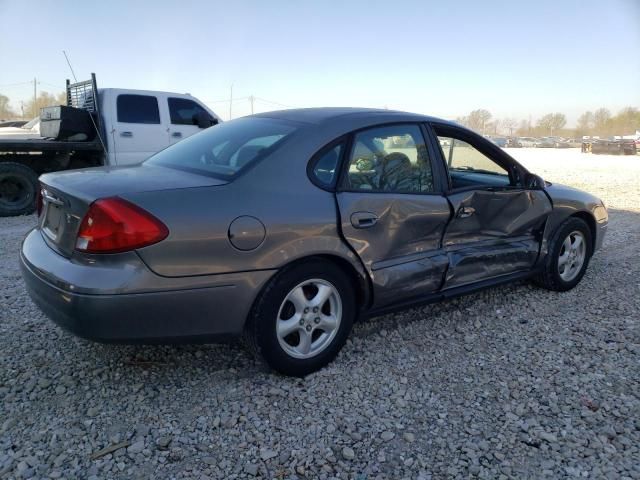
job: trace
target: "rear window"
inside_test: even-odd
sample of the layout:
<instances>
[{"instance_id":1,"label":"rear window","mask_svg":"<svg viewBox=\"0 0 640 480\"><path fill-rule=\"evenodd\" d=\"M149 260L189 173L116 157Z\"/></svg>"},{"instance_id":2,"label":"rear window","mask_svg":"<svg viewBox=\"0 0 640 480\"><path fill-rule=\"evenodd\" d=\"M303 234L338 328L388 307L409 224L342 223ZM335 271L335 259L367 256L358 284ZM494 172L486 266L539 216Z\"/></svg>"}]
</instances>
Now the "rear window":
<instances>
[{"instance_id":1,"label":"rear window","mask_svg":"<svg viewBox=\"0 0 640 480\"><path fill-rule=\"evenodd\" d=\"M160 124L160 118L157 98L153 96L124 94L117 97L117 118L118 122L127 123L152 124Z\"/></svg>"},{"instance_id":2,"label":"rear window","mask_svg":"<svg viewBox=\"0 0 640 480\"><path fill-rule=\"evenodd\" d=\"M251 117L238 119L211 127L199 133L177 143L149 158L145 163L159 165L211 176L227 180L234 178L247 166L264 158L271 153L289 136L295 131L297 125L292 122L276 119Z\"/></svg>"}]
</instances>

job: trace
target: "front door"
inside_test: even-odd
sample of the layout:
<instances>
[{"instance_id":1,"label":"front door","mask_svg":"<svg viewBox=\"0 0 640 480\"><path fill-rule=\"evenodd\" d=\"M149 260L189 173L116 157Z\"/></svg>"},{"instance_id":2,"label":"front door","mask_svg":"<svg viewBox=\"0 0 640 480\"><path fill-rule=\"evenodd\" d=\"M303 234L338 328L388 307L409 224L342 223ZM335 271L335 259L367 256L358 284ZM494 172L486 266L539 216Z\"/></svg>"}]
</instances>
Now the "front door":
<instances>
[{"instance_id":1,"label":"front door","mask_svg":"<svg viewBox=\"0 0 640 480\"><path fill-rule=\"evenodd\" d=\"M452 208L453 216L445 231L443 242L449 261L444 288L448 289L531 269L538 257L542 232L547 218L552 209L549 199L542 190L528 189L523 184L520 166L487 141L455 127L434 125L434 129L449 173L450 188L447 196Z\"/></svg>"},{"instance_id":2,"label":"front door","mask_svg":"<svg viewBox=\"0 0 640 480\"><path fill-rule=\"evenodd\" d=\"M441 240L451 212L447 200L441 193L428 149L420 126L415 124L376 126L355 134L337 195L343 235L360 257L372 278L374 290L374 306L378 307L434 292L441 287L448 260L442 248Z\"/></svg>"},{"instance_id":3,"label":"front door","mask_svg":"<svg viewBox=\"0 0 640 480\"><path fill-rule=\"evenodd\" d=\"M214 121L214 117L200 105L194 101L190 99L174 97L167 97L167 103L170 117L169 138L171 144L175 143L203 130L198 126L197 115L203 114L209 117L212 125Z\"/></svg>"}]
</instances>

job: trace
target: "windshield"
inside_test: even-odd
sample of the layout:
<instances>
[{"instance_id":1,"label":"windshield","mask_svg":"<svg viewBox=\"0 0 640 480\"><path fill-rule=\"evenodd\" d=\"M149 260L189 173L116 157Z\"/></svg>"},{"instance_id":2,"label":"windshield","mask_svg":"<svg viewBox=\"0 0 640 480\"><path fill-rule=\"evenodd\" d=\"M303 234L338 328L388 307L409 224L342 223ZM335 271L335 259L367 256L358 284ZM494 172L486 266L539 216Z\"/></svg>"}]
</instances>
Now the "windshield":
<instances>
[{"instance_id":1,"label":"windshield","mask_svg":"<svg viewBox=\"0 0 640 480\"><path fill-rule=\"evenodd\" d=\"M192 136L160 152L148 159L145 163L164 166L197 173L208 175L227 180L234 178L248 165L265 157L274 151L296 128L295 123L277 119L249 117L227 122L211 127L200 133Z\"/></svg>"},{"instance_id":2,"label":"windshield","mask_svg":"<svg viewBox=\"0 0 640 480\"><path fill-rule=\"evenodd\" d=\"M26 129L31 129L35 126L40 122L40 118L38 117L36 117L21 127L21 128Z\"/></svg>"}]
</instances>

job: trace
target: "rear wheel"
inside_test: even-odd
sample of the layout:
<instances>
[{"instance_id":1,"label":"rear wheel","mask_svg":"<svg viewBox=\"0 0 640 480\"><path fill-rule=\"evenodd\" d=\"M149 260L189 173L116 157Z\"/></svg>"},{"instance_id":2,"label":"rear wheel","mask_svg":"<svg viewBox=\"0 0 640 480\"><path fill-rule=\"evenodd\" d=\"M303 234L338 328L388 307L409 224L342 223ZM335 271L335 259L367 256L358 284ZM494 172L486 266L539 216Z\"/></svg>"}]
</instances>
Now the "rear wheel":
<instances>
[{"instance_id":1,"label":"rear wheel","mask_svg":"<svg viewBox=\"0 0 640 480\"><path fill-rule=\"evenodd\" d=\"M35 210L35 200L38 187L38 174L31 168L21 164L12 162L5 163L0 163L0 216L13 216L29 214Z\"/></svg>"},{"instance_id":2,"label":"rear wheel","mask_svg":"<svg viewBox=\"0 0 640 480\"><path fill-rule=\"evenodd\" d=\"M245 339L252 351L272 368L286 375L303 376L318 370L333 360L343 346L352 327L356 310L354 289L348 277L334 264L315 260L296 265L283 271L270 282L257 300L247 322Z\"/></svg>"},{"instance_id":3,"label":"rear wheel","mask_svg":"<svg viewBox=\"0 0 640 480\"><path fill-rule=\"evenodd\" d=\"M558 228L549 245L549 252L546 258L543 271L536 279L536 283L548 289L558 291L568 291L577 285L583 277L592 254L592 243L591 232L585 221L579 218L574 217L568 219Z\"/></svg>"}]
</instances>

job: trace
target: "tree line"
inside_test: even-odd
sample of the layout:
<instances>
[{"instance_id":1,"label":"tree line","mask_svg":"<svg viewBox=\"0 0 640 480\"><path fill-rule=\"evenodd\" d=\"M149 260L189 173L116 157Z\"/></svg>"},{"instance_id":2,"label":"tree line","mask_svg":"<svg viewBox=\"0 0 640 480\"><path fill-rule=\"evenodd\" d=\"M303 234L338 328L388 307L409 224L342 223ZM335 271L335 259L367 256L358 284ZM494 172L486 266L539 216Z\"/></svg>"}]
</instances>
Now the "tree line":
<instances>
[{"instance_id":1,"label":"tree line","mask_svg":"<svg viewBox=\"0 0 640 480\"><path fill-rule=\"evenodd\" d=\"M604 137L616 135L631 135L640 130L640 109L633 107L625 107L615 115L605 108L585 112L579 117L575 128L566 128L567 121L565 115L559 112L546 114L533 123L529 120L520 120L516 118L495 118L487 109L477 109L465 116L457 117L456 122L484 135L533 136L539 137L546 136L579 137L588 135Z\"/></svg>"},{"instance_id":2,"label":"tree line","mask_svg":"<svg viewBox=\"0 0 640 480\"><path fill-rule=\"evenodd\" d=\"M60 105L66 105L66 92L54 93L50 93L46 91L40 91L34 102L34 99L23 102L19 108L11 107L9 97L0 93L0 120L19 119L30 119L34 118L40 114L40 109L47 106Z\"/></svg>"},{"instance_id":3,"label":"tree line","mask_svg":"<svg viewBox=\"0 0 640 480\"><path fill-rule=\"evenodd\" d=\"M579 137L587 135L604 137L614 135L631 135L640 129L640 109L633 107L625 107L614 116L607 108L600 108L594 111L586 111L579 117L575 128L565 128L567 123L566 116L560 112L546 114L537 120L535 124L528 120L521 120L511 117L499 119L494 117L487 109L475 109L466 116L456 117L456 122L484 135L535 136L550 136ZM41 108L53 105L66 105L66 92L54 93L40 91L35 102L31 99L23 103L19 112L11 107L9 97L0 93L0 120L21 118L30 119L38 116Z\"/></svg>"}]
</instances>

